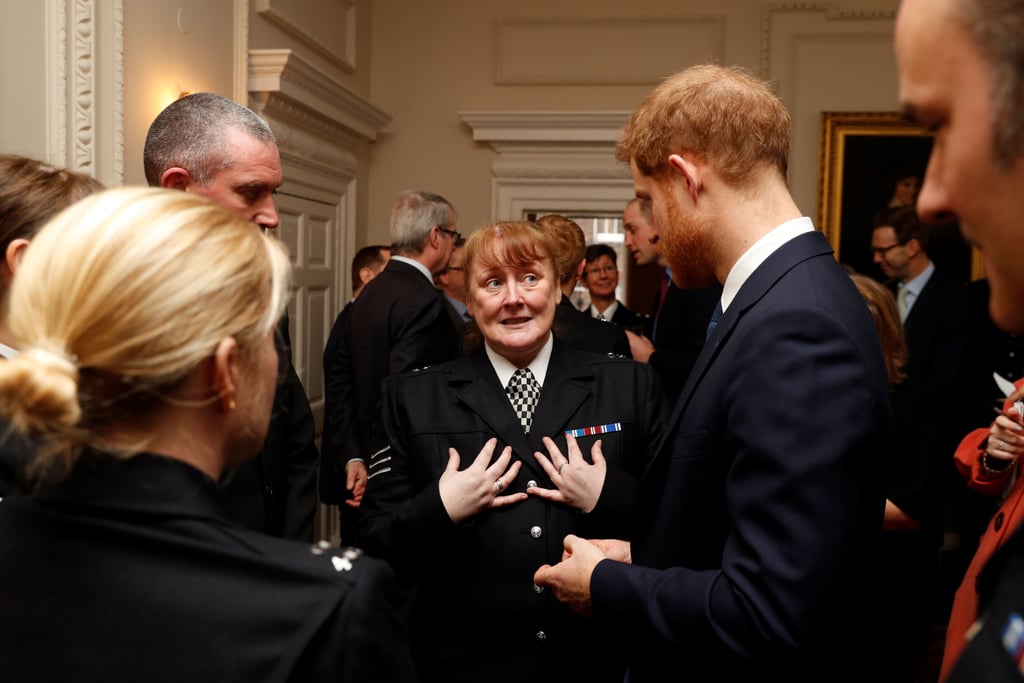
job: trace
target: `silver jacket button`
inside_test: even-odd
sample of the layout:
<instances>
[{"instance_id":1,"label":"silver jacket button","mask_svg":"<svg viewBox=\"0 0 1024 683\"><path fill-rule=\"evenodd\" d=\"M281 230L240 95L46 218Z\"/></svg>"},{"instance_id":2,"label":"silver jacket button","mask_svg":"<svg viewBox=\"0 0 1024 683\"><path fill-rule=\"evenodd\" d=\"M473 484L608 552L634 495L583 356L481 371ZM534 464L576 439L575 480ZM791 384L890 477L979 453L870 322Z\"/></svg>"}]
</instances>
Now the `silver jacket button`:
<instances>
[{"instance_id":1,"label":"silver jacket button","mask_svg":"<svg viewBox=\"0 0 1024 683\"><path fill-rule=\"evenodd\" d=\"M536 633L536 638L541 641L545 641L547 639L547 635L544 631L540 631Z\"/></svg>"},{"instance_id":2,"label":"silver jacket button","mask_svg":"<svg viewBox=\"0 0 1024 683\"><path fill-rule=\"evenodd\" d=\"M530 530L530 534L532 538L540 538L542 534L542 530L540 526L533 526Z\"/></svg>"},{"instance_id":3,"label":"silver jacket button","mask_svg":"<svg viewBox=\"0 0 1024 683\"><path fill-rule=\"evenodd\" d=\"M534 589L535 593L539 594L543 593L544 589L544 587L534 584L533 587L533 591Z\"/></svg>"},{"instance_id":4,"label":"silver jacket button","mask_svg":"<svg viewBox=\"0 0 1024 683\"><path fill-rule=\"evenodd\" d=\"M537 487L537 481L532 479L527 482L527 488L533 487Z\"/></svg>"}]
</instances>

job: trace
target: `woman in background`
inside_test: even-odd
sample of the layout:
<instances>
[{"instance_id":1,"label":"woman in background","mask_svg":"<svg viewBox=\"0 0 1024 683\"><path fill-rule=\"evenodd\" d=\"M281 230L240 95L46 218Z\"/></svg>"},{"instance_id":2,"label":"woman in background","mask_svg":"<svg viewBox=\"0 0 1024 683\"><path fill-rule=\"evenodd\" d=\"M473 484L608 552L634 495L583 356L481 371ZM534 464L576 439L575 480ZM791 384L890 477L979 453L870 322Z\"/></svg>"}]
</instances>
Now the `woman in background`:
<instances>
[{"instance_id":1,"label":"woman in background","mask_svg":"<svg viewBox=\"0 0 1024 683\"><path fill-rule=\"evenodd\" d=\"M288 295L290 266L282 246L228 210L192 194L163 189L123 188L92 195L65 210L40 231L26 252L10 292L8 325L20 352L0 366L0 413L40 445L29 472L39 481L31 495L11 497L0 503L0 643L0 679L7 681L412 681L410 657L391 596L392 574L385 564L350 549L311 548L244 529L221 516L215 497L217 482L258 452L267 430L278 370L273 334Z\"/></svg>"},{"instance_id":2,"label":"woman in background","mask_svg":"<svg viewBox=\"0 0 1024 683\"><path fill-rule=\"evenodd\" d=\"M0 240L0 358L11 358L16 352L16 344L7 327L6 315L8 291L25 249L36 232L52 217L68 206L88 195L103 189L102 184L90 176L19 155L0 154ZM32 445L23 438L7 429L7 424L0 419L0 499L25 488L24 468L32 453Z\"/></svg>"}]
</instances>

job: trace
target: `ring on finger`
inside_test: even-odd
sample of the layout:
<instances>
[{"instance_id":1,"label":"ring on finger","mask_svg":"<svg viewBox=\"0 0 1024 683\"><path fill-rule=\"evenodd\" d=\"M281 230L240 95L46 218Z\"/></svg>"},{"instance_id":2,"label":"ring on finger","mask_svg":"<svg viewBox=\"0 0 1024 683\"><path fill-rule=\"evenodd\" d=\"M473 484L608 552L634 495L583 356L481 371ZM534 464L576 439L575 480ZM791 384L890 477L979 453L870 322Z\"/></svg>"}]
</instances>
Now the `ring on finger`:
<instances>
[{"instance_id":1,"label":"ring on finger","mask_svg":"<svg viewBox=\"0 0 1024 683\"><path fill-rule=\"evenodd\" d=\"M504 483L501 478L500 478L496 480L495 485L499 493L504 490L505 486Z\"/></svg>"},{"instance_id":2,"label":"ring on finger","mask_svg":"<svg viewBox=\"0 0 1024 683\"><path fill-rule=\"evenodd\" d=\"M568 465L568 462L565 462L558 466L557 472L560 476L562 474L562 470Z\"/></svg>"}]
</instances>

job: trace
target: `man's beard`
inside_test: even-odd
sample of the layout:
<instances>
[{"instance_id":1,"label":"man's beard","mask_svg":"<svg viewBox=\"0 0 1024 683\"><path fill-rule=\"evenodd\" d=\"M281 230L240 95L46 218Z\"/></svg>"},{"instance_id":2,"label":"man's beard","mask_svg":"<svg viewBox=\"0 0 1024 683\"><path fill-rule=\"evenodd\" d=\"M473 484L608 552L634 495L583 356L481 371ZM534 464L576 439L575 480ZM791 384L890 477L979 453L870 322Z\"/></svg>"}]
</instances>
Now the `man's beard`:
<instances>
[{"instance_id":1,"label":"man's beard","mask_svg":"<svg viewBox=\"0 0 1024 683\"><path fill-rule=\"evenodd\" d=\"M657 248L665 256L672 273L673 282L679 287L685 289L696 289L710 286L716 282L713 255L712 227L710 222L703 222L682 212L676 204L669 200L666 204L668 225L659 227L660 237Z\"/></svg>"}]
</instances>

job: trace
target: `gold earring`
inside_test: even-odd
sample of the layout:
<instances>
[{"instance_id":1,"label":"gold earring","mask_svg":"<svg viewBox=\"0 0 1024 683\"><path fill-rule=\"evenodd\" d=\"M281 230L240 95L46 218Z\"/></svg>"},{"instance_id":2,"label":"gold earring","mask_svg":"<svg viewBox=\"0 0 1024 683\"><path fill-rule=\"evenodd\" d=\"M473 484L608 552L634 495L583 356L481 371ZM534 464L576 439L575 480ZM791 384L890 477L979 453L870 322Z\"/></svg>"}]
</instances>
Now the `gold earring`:
<instances>
[{"instance_id":1,"label":"gold earring","mask_svg":"<svg viewBox=\"0 0 1024 683\"><path fill-rule=\"evenodd\" d=\"M232 398L228 403L228 410L233 412L236 408L236 403Z\"/></svg>"}]
</instances>

